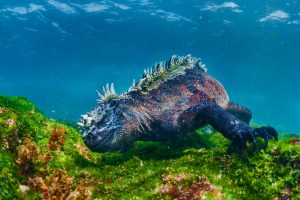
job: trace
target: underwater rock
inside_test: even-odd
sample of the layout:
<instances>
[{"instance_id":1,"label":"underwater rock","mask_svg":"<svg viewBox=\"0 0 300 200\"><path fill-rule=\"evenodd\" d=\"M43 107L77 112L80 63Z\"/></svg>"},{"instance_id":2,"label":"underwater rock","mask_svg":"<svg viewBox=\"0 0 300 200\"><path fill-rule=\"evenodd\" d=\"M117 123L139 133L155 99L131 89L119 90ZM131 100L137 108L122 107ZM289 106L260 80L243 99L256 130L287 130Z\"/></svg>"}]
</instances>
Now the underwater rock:
<instances>
[{"instance_id":1,"label":"underwater rock","mask_svg":"<svg viewBox=\"0 0 300 200\"><path fill-rule=\"evenodd\" d=\"M168 142L155 142L137 141L128 152L93 153L86 147L78 130L45 117L35 106L24 98L16 97L0 97L0 199L122 199L171 199L176 196L215 199L282 199L287 197L291 199L300 199L300 145L293 145L288 138L281 139L277 142L270 141L269 147L250 156L244 156L228 150L229 141L219 133L207 134L198 129L196 133L182 137L179 143ZM20 185L28 186L30 190L22 194ZM14 126L7 126L7 119L14 119Z\"/></svg>"}]
</instances>

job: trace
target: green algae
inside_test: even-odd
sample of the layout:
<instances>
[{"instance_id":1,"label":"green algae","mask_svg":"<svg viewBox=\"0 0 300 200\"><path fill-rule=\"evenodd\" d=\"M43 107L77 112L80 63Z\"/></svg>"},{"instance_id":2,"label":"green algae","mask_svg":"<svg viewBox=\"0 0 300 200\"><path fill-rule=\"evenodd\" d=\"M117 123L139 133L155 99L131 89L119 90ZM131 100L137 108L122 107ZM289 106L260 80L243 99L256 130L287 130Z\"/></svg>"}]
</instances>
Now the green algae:
<instances>
[{"instance_id":1,"label":"green algae","mask_svg":"<svg viewBox=\"0 0 300 200\"><path fill-rule=\"evenodd\" d=\"M247 152L238 153L220 133L208 134L200 129L178 141L166 142L137 141L127 152L97 153L89 151L83 142L80 134L76 128L57 122L46 117L31 103L24 98L18 97L0 97L0 199L53 199L57 198L86 199L170 199L189 194L201 196L207 199L268 199L281 198L300 199L300 146L292 143L291 137L282 134L279 142L270 142L268 149L259 151L253 155L248 155ZM27 186L29 191L21 191L20 186Z\"/></svg>"}]
</instances>

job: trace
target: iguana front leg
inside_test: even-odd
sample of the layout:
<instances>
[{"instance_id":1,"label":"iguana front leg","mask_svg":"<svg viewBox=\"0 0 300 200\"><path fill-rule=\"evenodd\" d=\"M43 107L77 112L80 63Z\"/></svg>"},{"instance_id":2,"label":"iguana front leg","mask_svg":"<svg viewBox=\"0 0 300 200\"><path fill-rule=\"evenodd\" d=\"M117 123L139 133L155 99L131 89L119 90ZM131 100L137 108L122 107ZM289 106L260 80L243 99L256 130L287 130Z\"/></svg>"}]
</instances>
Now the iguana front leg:
<instances>
[{"instance_id":1,"label":"iguana front leg","mask_svg":"<svg viewBox=\"0 0 300 200\"><path fill-rule=\"evenodd\" d=\"M225 137L229 139L236 145L242 147L246 147L246 142L252 142L254 146L254 149L256 149L256 138L259 137L263 138L265 142L264 148L267 148L268 140L273 139L277 140L278 135L275 129L270 127L266 127L256 128L250 126L238 118L217 105L212 103L213 104L202 105L198 105L188 109L181 114L178 118L178 123L183 125L182 128L189 126L190 119L196 120L196 126L198 121L200 125L209 124L218 131Z\"/></svg>"}]
</instances>

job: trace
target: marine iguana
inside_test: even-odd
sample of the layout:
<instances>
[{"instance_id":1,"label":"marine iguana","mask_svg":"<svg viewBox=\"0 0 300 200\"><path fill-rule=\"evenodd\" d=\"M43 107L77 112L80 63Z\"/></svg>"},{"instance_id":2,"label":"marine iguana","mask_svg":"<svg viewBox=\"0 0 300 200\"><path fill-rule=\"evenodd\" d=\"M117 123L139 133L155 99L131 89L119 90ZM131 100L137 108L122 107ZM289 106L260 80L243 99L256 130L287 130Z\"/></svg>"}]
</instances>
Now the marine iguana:
<instances>
[{"instance_id":1,"label":"marine iguana","mask_svg":"<svg viewBox=\"0 0 300 200\"><path fill-rule=\"evenodd\" d=\"M256 149L256 138L260 137L264 139L264 148L266 148L270 139L277 139L277 133L275 129L271 127L264 127L256 128L249 126L252 115L250 110L237 104L230 102L227 93L222 84L212 77L208 75L206 67L201 61L201 59L188 55L183 57L176 56L172 56L168 61L157 64L152 68L145 70L140 80L132 85L127 91L120 95L116 94L113 84L106 86L103 90L103 95L96 91L99 97L98 105L85 115L82 115L82 118L78 124L81 128L83 138L86 145L93 151L99 152L121 150L126 149L127 145L138 138L150 138L156 140L162 140L168 138L180 137L198 128L208 124L210 125L239 147L244 148L248 142L253 143Z\"/></svg>"}]
</instances>

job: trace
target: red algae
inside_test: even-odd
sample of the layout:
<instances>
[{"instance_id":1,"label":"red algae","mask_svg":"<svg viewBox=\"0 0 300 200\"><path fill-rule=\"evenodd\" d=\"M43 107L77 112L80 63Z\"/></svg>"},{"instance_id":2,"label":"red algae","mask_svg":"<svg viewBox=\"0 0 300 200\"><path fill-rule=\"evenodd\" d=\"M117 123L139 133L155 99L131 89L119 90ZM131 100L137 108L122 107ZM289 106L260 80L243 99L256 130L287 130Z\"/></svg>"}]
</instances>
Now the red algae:
<instances>
[{"instance_id":1,"label":"red algae","mask_svg":"<svg viewBox=\"0 0 300 200\"><path fill-rule=\"evenodd\" d=\"M291 143L294 145L300 145L300 139L298 138L293 138L292 140L291 138Z\"/></svg>"}]
</instances>

